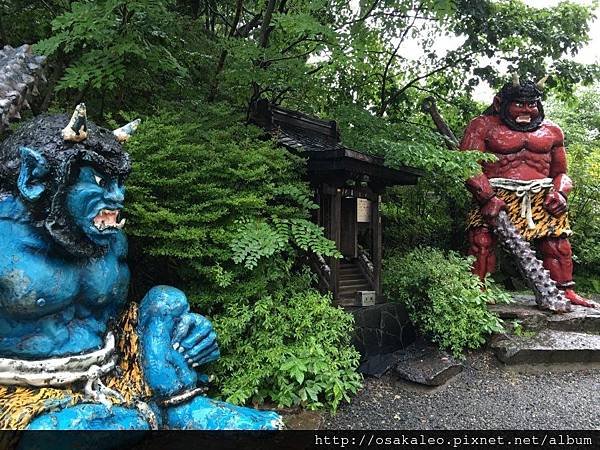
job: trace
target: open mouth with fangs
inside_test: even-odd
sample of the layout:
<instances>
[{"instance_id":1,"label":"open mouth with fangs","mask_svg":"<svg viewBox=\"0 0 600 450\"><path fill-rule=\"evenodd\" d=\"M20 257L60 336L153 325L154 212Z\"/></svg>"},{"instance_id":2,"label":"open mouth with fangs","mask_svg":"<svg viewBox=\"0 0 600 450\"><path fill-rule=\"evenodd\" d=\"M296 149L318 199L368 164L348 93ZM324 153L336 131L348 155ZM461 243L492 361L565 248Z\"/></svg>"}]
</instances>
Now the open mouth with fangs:
<instances>
[{"instance_id":1,"label":"open mouth with fangs","mask_svg":"<svg viewBox=\"0 0 600 450\"><path fill-rule=\"evenodd\" d=\"M124 227L126 220L124 218L119 221L120 210L103 209L94 217L93 222L94 226L100 231L104 231L108 229L121 229Z\"/></svg>"},{"instance_id":2,"label":"open mouth with fangs","mask_svg":"<svg viewBox=\"0 0 600 450\"><path fill-rule=\"evenodd\" d=\"M529 115L520 115L514 120L518 123L527 123L527 124L531 122L531 116Z\"/></svg>"}]
</instances>

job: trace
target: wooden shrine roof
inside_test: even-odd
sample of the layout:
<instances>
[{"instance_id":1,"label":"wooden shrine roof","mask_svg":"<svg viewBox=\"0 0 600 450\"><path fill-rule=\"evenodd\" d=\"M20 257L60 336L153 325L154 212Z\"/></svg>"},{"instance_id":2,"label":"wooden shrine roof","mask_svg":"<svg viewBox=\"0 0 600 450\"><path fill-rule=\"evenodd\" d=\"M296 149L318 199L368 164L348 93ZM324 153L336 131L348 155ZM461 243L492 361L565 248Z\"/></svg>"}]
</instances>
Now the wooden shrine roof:
<instances>
[{"instance_id":1,"label":"wooden shrine roof","mask_svg":"<svg viewBox=\"0 0 600 450\"><path fill-rule=\"evenodd\" d=\"M308 157L308 171L310 176L314 178L326 178L331 174L358 173L370 176L374 182L384 185L404 185L415 184L423 172L415 168L404 166L395 169L384 165L384 158L363 153L344 146L341 142L339 130L335 121L326 121L295 111L271 104L266 99L260 99L251 106L250 121L262 127L275 136L279 144L293 152L303 154Z\"/></svg>"}]
</instances>

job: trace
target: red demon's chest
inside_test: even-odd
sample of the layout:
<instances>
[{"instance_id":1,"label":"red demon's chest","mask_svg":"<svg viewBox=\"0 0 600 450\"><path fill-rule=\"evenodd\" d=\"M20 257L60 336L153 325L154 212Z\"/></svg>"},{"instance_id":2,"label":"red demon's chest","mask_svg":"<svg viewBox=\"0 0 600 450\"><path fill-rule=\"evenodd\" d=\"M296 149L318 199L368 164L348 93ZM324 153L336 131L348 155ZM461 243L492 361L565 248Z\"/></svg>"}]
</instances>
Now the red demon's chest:
<instances>
[{"instance_id":1,"label":"red demon's chest","mask_svg":"<svg viewBox=\"0 0 600 450\"><path fill-rule=\"evenodd\" d=\"M548 127L543 125L535 131L526 132L516 131L512 130L505 126L496 127L488 131L485 139L486 145L486 151L504 155L518 152L522 150L527 150L534 153L549 153L552 149L556 141L556 137Z\"/></svg>"}]
</instances>

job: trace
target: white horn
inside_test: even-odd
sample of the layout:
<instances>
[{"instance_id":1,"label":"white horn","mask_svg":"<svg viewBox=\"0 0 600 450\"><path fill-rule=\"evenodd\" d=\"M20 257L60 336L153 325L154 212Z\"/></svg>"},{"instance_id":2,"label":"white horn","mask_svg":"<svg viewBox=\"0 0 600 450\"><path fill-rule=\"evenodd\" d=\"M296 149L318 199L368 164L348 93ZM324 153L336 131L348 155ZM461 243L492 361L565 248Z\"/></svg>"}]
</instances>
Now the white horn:
<instances>
[{"instance_id":1,"label":"white horn","mask_svg":"<svg viewBox=\"0 0 600 450\"><path fill-rule=\"evenodd\" d=\"M536 87L540 90L543 90L545 86L545 82L548 80L549 76L550 75L546 75L536 83Z\"/></svg>"},{"instance_id":2,"label":"white horn","mask_svg":"<svg viewBox=\"0 0 600 450\"><path fill-rule=\"evenodd\" d=\"M87 130L87 122L86 107L84 103L80 103L76 108L67 126L61 132L63 139L70 142L80 142L84 140L88 137Z\"/></svg>"},{"instance_id":3,"label":"white horn","mask_svg":"<svg viewBox=\"0 0 600 450\"><path fill-rule=\"evenodd\" d=\"M512 75L512 83L514 87L516 87L520 86L520 81L518 73L514 72Z\"/></svg>"},{"instance_id":4,"label":"white horn","mask_svg":"<svg viewBox=\"0 0 600 450\"><path fill-rule=\"evenodd\" d=\"M128 140L134 133L138 127L141 122L139 118L119 128L114 130L113 133L118 141L122 143Z\"/></svg>"}]
</instances>

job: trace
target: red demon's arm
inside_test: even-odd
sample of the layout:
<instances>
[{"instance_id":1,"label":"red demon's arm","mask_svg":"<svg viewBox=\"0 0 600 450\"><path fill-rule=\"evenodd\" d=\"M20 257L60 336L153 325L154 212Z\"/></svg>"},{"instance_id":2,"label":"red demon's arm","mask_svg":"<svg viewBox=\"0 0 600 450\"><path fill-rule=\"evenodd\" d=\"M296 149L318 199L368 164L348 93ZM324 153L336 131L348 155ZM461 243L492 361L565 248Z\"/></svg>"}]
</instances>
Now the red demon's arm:
<instances>
[{"instance_id":1,"label":"red demon's arm","mask_svg":"<svg viewBox=\"0 0 600 450\"><path fill-rule=\"evenodd\" d=\"M550 168L550 177L553 178L554 190L566 197L572 189L572 181L566 173L567 171L567 162L566 151L564 145L564 140L562 132L559 127L555 127L557 138L556 144L552 150L552 156Z\"/></svg>"},{"instance_id":2,"label":"red demon's arm","mask_svg":"<svg viewBox=\"0 0 600 450\"><path fill-rule=\"evenodd\" d=\"M567 160L563 134L559 127L552 124L551 128L556 136L556 140L551 152L551 162L549 175L553 180L554 191L548 194L544 201L544 205L547 211L554 216L558 217L566 212L568 208L567 203L567 196L572 188L572 182L566 173L567 169Z\"/></svg>"},{"instance_id":3,"label":"red demon's arm","mask_svg":"<svg viewBox=\"0 0 600 450\"><path fill-rule=\"evenodd\" d=\"M486 117L481 116L472 120L469 124L459 145L459 150L474 150L485 151L485 137L488 126ZM493 189L490 184L487 176L483 173L471 178L466 181L466 187L473 195L478 204L483 205L487 203L495 194Z\"/></svg>"}]
</instances>

